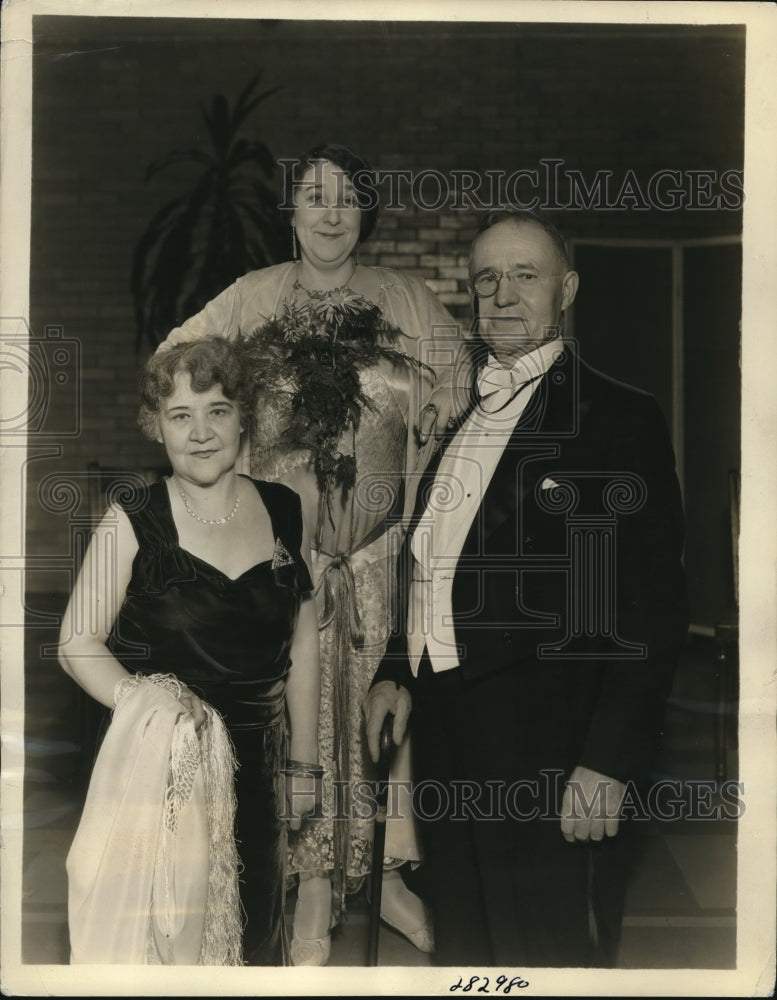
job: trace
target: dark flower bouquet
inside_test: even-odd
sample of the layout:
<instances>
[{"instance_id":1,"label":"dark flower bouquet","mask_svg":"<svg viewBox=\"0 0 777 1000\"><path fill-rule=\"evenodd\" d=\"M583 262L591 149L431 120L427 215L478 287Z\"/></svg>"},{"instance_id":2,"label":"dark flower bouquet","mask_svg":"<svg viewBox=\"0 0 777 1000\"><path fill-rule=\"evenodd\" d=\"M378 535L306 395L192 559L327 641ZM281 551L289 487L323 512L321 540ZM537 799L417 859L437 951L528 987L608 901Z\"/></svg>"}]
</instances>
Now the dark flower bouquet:
<instances>
[{"instance_id":1,"label":"dark flower bouquet","mask_svg":"<svg viewBox=\"0 0 777 1000\"><path fill-rule=\"evenodd\" d=\"M360 372L384 360L394 365L423 367L423 363L394 347L403 333L387 321L378 307L345 287L303 303L286 303L280 316L273 317L242 340L248 369L256 374L260 407L263 398L283 396L288 415L282 434L284 444L290 448L307 448L312 452L317 482L329 508L333 491L340 487L344 502L357 479L355 454L341 451L346 432L357 433L363 407L374 408L360 384Z\"/></svg>"}]
</instances>

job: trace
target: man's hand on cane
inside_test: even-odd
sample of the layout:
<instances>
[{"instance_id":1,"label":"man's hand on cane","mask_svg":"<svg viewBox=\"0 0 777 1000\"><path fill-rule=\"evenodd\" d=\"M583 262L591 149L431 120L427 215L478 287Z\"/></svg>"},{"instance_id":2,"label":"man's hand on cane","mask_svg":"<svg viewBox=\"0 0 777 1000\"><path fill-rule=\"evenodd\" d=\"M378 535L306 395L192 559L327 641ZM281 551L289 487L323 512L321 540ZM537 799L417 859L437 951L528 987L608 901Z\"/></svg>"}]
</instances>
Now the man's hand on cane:
<instances>
[{"instance_id":1,"label":"man's hand on cane","mask_svg":"<svg viewBox=\"0 0 777 1000\"><path fill-rule=\"evenodd\" d=\"M381 681L368 692L363 704L368 745L372 761L378 763L380 736L384 718L389 713L394 716L392 737L395 745L399 746L404 738L412 703L410 695L406 688L399 686L392 681Z\"/></svg>"}]
</instances>

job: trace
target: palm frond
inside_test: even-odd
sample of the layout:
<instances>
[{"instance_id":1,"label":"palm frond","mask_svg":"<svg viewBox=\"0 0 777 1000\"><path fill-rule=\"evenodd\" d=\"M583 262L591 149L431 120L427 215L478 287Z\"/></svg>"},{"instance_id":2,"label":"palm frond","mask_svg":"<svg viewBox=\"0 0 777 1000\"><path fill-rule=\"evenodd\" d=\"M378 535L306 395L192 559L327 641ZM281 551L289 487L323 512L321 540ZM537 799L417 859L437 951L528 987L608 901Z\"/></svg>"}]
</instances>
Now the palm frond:
<instances>
[{"instance_id":1,"label":"palm frond","mask_svg":"<svg viewBox=\"0 0 777 1000\"><path fill-rule=\"evenodd\" d=\"M258 72L250 79L238 96L235 103L235 114L237 113L237 109L242 108L249 99L251 93L257 85L261 76L261 72ZM233 125L236 124L236 120L233 116Z\"/></svg>"},{"instance_id":2,"label":"palm frond","mask_svg":"<svg viewBox=\"0 0 777 1000\"><path fill-rule=\"evenodd\" d=\"M202 215L203 208L207 202L210 185L206 177L198 186L175 215L170 217L164 227L159 230L154 254L139 290L139 303L145 331L151 342L155 344L183 319L177 305L189 274L193 252L195 231Z\"/></svg>"},{"instance_id":3,"label":"palm frond","mask_svg":"<svg viewBox=\"0 0 777 1000\"><path fill-rule=\"evenodd\" d=\"M144 180L146 184L153 176L175 164L185 162L202 164L206 166L214 165L213 157L196 148L181 150L174 150L149 165L146 170Z\"/></svg>"},{"instance_id":4,"label":"palm frond","mask_svg":"<svg viewBox=\"0 0 777 1000\"><path fill-rule=\"evenodd\" d=\"M256 108L261 103L280 90L280 87L273 87L251 98L251 94L259 82L261 74L256 74L238 97L234 107L231 122L231 129L233 134L237 132L247 118Z\"/></svg>"},{"instance_id":5,"label":"palm frond","mask_svg":"<svg viewBox=\"0 0 777 1000\"><path fill-rule=\"evenodd\" d=\"M223 217L213 212L207 224L207 232L198 248L200 252L197 261L191 270L194 282L193 286L183 301L182 310L187 316L197 311L211 298L225 288L241 274L231 261L231 255L227 244Z\"/></svg>"},{"instance_id":6,"label":"palm frond","mask_svg":"<svg viewBox=\"0 0 777 1000\"><path fill-rule=\"evenodd\" d=\"M289 228L280 220L280 214L275 203L261 210L254 204L247 202L240 202L238 206L241 213L247 220L250 225L246 227L249 240L249 258L253 268L270 264L279 259L289 258L291 248Z\"/></svg>"},{"instance_id":7,"label":"palm frond","mask_svg":"<svg viewBox=\"0 0 777 1000\"><path fill-rule=\"evenodd\" d=\"M275 164L274 158L264 142L253 140L239 139L232 147L228 159L229 167L236 168L245 164L258 164L268 177L272 176Z\"/></svg>"},{"instance_id":8,"label":"palm frond","mask_svg":"<svg viewBox=\"0 0 777 1000\"><path fill-rule=\"evenodd\" d=\"M156 212L134 248L129 287L134 298L137 348L145 337L152 345L247 270L271 264L288 256L288 240L278 212L279 194L272 185L275 168L274 157L265 142L238 135L251 113L278 90L277 86L257 93L260 74L256 74L243 89L231 109L224 94L217 94L199 111L206 128L210 149L178 148L153 161L145 170L145 182L172 166L187 164L202 167L190 192L171 200Z\"/></svg>"},{"instance_id":9,"label":"palm frond","mask_svg":"<svg viewBox=\"0 0 777 1000\"><path fill-rule=\"evenodd\" d=\"M240 209L252 209L263 217L269 225L279 225L282 218L280 210L280 199L277 190L258 184L245 182L239 185L233 184L230 189L230 202Z\"/></svg>"},{"instance_id":10,"label":"palm frond","mask_svg":"<svg viewBox=\"0 0 777 1000\"><path fill-rule=\"evenodd\" d=\"M223 94L217 94L213 99L209 113L203 109L202 113L218 162L226 159L231 141L230 115L228 102Z\"/></svg>"},{"instance_id":11,"label":"palm frond","mask_svg":"<svg viewBox=\"0 0 777 1000\"><path fill-rule=\"evenodd\" d=\"M170 223L170 219L180 208L187 199L188 195L182 195L165 204L154 216L135 247L130 282L130 289L136 302L136 321L140 327L138 309L140 298L145 281L146 259L150 252Z\"/></svg>"},{"instance_id":12,"label":"palm frond","mask_svg":"<svg viewBox=\"0 0 777 1000\"><path fill-rule=\"evenodd\" d=\"M267 226L268 222L273 222L277 221L273 217L277 205L275 201L271 200L264 204L258 198L253 201L241 199L234 199L233 203L235 210L243 216L254 226L259 229Z\"/></svg>"}]
</instances>

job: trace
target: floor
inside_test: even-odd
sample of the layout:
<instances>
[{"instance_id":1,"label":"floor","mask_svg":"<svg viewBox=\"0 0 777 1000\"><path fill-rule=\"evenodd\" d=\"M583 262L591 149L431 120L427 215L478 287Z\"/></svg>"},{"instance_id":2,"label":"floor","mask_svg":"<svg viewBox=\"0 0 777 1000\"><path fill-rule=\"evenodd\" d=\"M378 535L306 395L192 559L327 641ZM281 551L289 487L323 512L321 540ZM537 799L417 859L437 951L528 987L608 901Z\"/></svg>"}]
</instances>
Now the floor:
<instances>
[{"instance_id":1,"label":"floor","mask_svg":"<svg viewBox=\"0 0 777 1000\"><path fill-rule=\"evenodd\" d=\"M22 921L22 962L48 965L68 962L65 858L77 822L88 776L79 734L89 729L91 721L77 687L62 673L51 653L57 630L31 622L28 634L26 690L26 751ZM735 967L736 823L728 819L652 819L633 824L638 838L640 860L629 888L618 965L622 968L731 968ZM698 803L708 814L717 807L732 812L724 787L715 775L715 649L711 639L691 638L678 671L666 721L664 748L654 777L679 781L677 797L687 808L693 782L706 782ZM363 893L351 899L347 918L333 936L330 966L365 966L369 910ZM387 927L381 928L379 966L431 966L431 957L418 952L405 938ZM728 779L736 778L736 735L733 731L734 705L728 704L729 731L726 736ZM34 608L55 613L62 599L36 595ZM290 893L287 910L290 922L295 899Z\"/></svg>"}]
</instances>

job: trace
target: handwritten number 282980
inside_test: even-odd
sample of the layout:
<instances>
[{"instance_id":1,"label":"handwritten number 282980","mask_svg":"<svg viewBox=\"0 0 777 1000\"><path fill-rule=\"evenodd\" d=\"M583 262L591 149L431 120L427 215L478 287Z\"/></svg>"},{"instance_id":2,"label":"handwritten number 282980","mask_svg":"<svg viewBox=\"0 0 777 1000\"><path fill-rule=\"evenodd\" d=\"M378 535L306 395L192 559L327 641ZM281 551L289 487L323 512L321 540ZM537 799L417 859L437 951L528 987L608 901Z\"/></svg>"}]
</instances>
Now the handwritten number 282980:
<instances>
[{"instance_id":1,"label":"handwritten number 282980","mask_svg":"<svg viewBox=\"0 0 777 1000\"><path fill-rule=\"evenodd\" d=\"M478 993L491 993L489 977L475 975L470 977L469 982L464 983L463 979L460 977L458 982L450 986L449 991L454 992L460 990L465 993L474 990ZM529 986L529 982L518 975L510 979L506 976L500 975L494 981L494 991L509 994L513 988L523 989ZM482 980L482 984L475 989L475 985Z\"/></svg>"}]
</instances>

